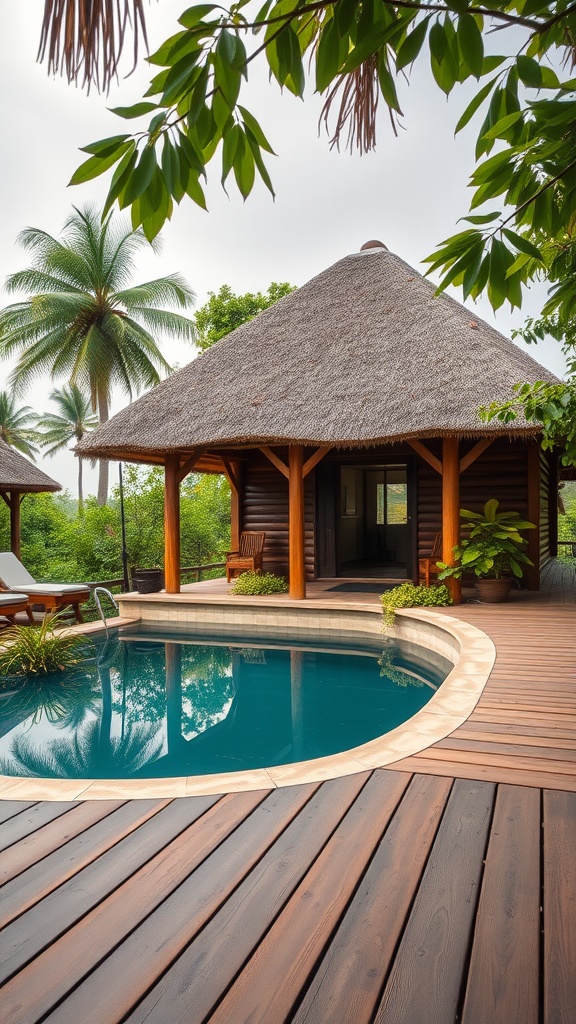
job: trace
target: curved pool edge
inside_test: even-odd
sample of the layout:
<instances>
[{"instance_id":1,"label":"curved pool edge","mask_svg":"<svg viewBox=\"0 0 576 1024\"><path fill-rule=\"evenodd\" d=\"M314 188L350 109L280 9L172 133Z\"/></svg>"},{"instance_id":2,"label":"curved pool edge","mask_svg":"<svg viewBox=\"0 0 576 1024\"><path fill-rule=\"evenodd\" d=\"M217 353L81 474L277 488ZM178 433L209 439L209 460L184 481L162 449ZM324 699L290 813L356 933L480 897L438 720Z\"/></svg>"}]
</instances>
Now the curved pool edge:
<instances>
[{"instance_id":1,"label":"curved pool edge","mask_svg":"<svg viewBox=\"0 0 576 1024\"><path fill-rule=\"evenodd\" d=\"M406 609L397 613L395 626L386 634L394 638L410 641L449 658L455 665L439 689L423 708L408 720L382 736L349 750L309 761L244 771L195 776L134 780L70 780L0 776L0 799L72 801L90 799L153 799L271 789L307 783L316 783L389 765L420 752L449 735L467 719L476 706L492 670L496 655L494 643L483 631L450 615L427 609ZM358 637L381 635L381 608L364 605L341 604L327 632L345 631ZM109 620L110 625L120 625L119 620ZM298 626L294 635L306 628Z\"/></svg>"}]
</instances>

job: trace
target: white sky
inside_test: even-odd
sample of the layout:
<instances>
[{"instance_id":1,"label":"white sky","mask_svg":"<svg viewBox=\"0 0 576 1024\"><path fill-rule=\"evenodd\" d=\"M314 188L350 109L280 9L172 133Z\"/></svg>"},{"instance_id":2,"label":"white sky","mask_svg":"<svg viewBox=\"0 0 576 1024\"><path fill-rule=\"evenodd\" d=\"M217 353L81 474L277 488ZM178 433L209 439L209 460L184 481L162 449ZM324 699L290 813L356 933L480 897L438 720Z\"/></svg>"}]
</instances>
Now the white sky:
<instances>
[{"instance_id":1,"label":"white sky","mask_svg":"<svg viewBox=\"0 0 576 1024\"><path fill-rule=\"evenodd\" d=\"M304 103L270 84L263 66L253 71L244 102L260 120L278 156L267 160L277 196L275 203L260 183L245 204L230 180L229 199L219 186L219 166L215 163L207 191L209 214L185 201L164 230L162 254L144 253L139 257L137 280L143 281L179 270L198 295L198 305L225 282L236 291L264 290L273 279L300 285L371 238L377 238L414 266L456 229L457 219L467 213L476 121L454 140L453 128L476 86L457 87L448 102L438 90L425 66L417 69L409 86L400 88L406 127L395 140L383 110L377 152L361 157L330 151L326 135L318 136L318 118L322 103L309 89ZM65 186L84 156L77 147L127 130L141 122L124 122L106 109L140 99L151 75L145 62L106 97L85 93L60 79L49 79L44 66L35 63L44 0L0 0L0 93L4 98L2 114L3 151L0 161L0 279L26 265L26 256L16 245L16 236L27 225L58 235L73 205L104 201L109 176L69 189ZM505 334L539 312L546 291L543 284L528 296L521 311L500 310L496 318L485 300L471 307ZM177 30L177 16L188 6L184 0L163 0L149 7L148 22L151 50ZM51 459L39 459L37 463L75 495L76 459L64 453ZM551 342L528 350L544 365L560 374L564 365L558 346ZM46 411L51 383L43 379L21 399L38 411ZM184 364L195 352L179 344L163 345L167 360ZM85 466L87 490L95 490L96 474ZM10 367L0 361L0 390ZM119 394L113 408L119 409L125 401ZM1 302L15 301L2 293Z\"/></svg>"}]
</instances>

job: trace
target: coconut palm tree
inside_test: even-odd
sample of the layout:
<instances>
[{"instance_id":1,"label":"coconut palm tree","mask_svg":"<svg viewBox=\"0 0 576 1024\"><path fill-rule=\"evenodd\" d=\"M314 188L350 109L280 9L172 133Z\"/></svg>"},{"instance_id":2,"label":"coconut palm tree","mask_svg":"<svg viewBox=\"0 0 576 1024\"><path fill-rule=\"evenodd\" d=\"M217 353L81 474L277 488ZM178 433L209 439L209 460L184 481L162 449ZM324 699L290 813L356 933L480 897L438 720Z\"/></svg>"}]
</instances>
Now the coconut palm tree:
<instances>
[{"instance_id":1,"label":"coconut palm tree","mask_svg":"<svg viewBox=\"0 0 576 1024\"><path fill-rule=\"evenodd\" d=\"M111 213L102 221L94 208L74 209L59 240L37 228L26 228L18 238L23 247L34 255L31 267L11 275L5 284L9 292L26 292L27 298L0 311L0 353L6 356L20 355L9 383L23 388L44 371L56 379L64 377L88 392L101 424L108 419L112 389L117 386L131 399L133 393L153 386L171 369L156 344L155 336L162 333L193 341L194 327L191 319L163 308L166 304L184 309L191 307L195 297L188 284L177 274L131 286L136 252L148 244L141 230L131 231L123 220L114 221ZM106 503L108 487L108 463L100 463L98 501Z\"/></svg>"},{"instance_id":2,"label":"coconut palm tree","mask_svg":"<svg viewBox=\"0 0 576 1024\"><path fill-rule=\"evenodd\" d=\"M52 391L50 398L58 408L59 413L47 413L38 417L39 443L50 457L69 446L72 441L79 442L87 431L94 429L97 424L97 417L90 410L90 401L75 383ZM83 460L78 458L78 507L81 514L83 507Z\"/></svg>"},{"instance_id":3,"label":"coconut palm tree","mask_svg":"<svg viewBox=\"0 0 576 1024\"><path fill-rule=\"evenodd\" d=\"M16 407L16 397L3 390L0 394L0 438L5 442L33 460L38 453L36 445L39 439L39 435L35 428L37 421L37 416L29 406Z\"/></svg>"}]
</instances>

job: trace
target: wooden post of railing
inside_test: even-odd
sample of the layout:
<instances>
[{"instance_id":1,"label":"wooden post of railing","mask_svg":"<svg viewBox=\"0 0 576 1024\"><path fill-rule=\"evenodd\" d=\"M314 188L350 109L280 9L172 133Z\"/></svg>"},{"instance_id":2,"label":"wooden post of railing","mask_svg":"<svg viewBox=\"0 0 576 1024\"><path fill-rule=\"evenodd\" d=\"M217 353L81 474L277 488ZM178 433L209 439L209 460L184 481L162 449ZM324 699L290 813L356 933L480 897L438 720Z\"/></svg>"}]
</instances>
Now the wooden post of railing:
<instances>
[{"instance_id":1,"label":"wooden post of railing","mask_svg":"<svg viewBox=\"0 0 576 1024\"><path fill-rule=\"evenodd\" d=\"M175 594L180 592L180 488L178 476L179 470L179 458L178 453L166 455L165 468L165 508L164 523L165 545L165 587L166 593Z\"/></svg>"},{"instance_id":2,"label":"wooden post of railing","mask_svg":"<svg viewBox=\"0 0 576 1024\"><path fill-rule=\"evenodd\" d=\"M20 505L21 501L21 497L20 493L16 491L12 491L10 501L10 536L11 550L17 558L20 558L21 552L21 510Z\"/></svg>"},{"instance_id":3,"label":"wooden post of railing","mask_svg":"<svg viewBox=\"0 0 576 1024\"><path fill-rule=\"evenodd\" d=\"M289 445L289 597L296 599L304 599L306 595L305 579L304 524L304 496L303 463L303 445Z\"/></svg>"},{"instance_id":4,"label":"wooden post of railing","mask_svg":"<svg viewBox=\"0 0 576 1024\"><path fill-rule=\"evenodd\" d=\"M442 561L449 565L454 564L453 548L459 541L460 532L459 457L459 440L455 437L448 437L443 439L442 478ZM454 604L461 604L461 585L460 581L450 577L446 582Z\"/></svg>"}]
</instances>

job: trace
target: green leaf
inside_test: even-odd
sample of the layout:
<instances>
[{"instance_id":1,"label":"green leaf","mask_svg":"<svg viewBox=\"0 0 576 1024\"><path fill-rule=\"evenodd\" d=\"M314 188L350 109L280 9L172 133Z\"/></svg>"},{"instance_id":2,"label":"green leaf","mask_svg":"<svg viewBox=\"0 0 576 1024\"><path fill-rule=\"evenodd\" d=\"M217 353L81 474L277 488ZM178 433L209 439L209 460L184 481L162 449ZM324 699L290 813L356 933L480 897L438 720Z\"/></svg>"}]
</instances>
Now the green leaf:
<instances>
[{"instance_id":1,"label":"green leaf","mask_svg":"<svg viewBox=\"0 0 576 1024\"><path fill-rule=\"evenodd\" d=\"M152 147L145 147L141 155L138 163L130 177L126 187L124 198L126 205L130 205L145 192L148 187L157 168L156 153Z\"/></svg>"},{"instance_id":2,"label":"green leaf","mask_svg":"<svg viewBox=\"0 0 576 1024\"><path fill-rule=\"evenodd\" d=\"M177 191L180 181L180 166L178 154L176 149L167 134L164 136L162 158L162 171L168 192L172 195Z\"/></svg>"},{"instance_id":3,"label":"green leaf","mask_svg":"<svg viewBox=\"0 0 576 1024\"><path fill-rule=\"evenodd\" d=\"M80 151L95 155L104 158L125 148L125 143L131 139L130 135L125 134L104 139L80 148Z\"/></svg>"},{"instance_id":4,"label":"green leaf","mask_svg":"<svg viewBox=\"0 0 576 1024\"><path fill-rule=\"evenodd\" d=\"M204 18L213 11L222 9L216 4L200 4L191 7L184 11L178 20L180 24L189 29L196 28Z\"/></svg>"},{"instance_id":5,"label":"green leaf","mask_svg":"<svg viewBox=\"0 0 576 1024\"><path fill-rule=\"evenodd\" d=\"M460 219L464 221L476 225L480 225L488 223L492 221L497 217L501 215L499 210L488 214L470 216Z\"/></svg>"},{"instance_id":6,"label":"green leaf","mask_svg":"<svg viewBox=\"0 0 576 1024\"><path fill-rule=\"evenodd\" d=\"M78 167L70 180L69 185L74 185L81 184L98 176L107 170L117 162L120 158L131 146L132 139L123 145L120 150L114 152L106 157L92 156Z\"/></svg>"},{"instance_id":7,"label":"green leaf","mask_svg":"<svg viewBox=\"0 0 576 1024\"><path fill-rule=\"evenodd\" d=\"M271 180L263 160L259 145L249 129L246 129L246 138L253 155L256 167L265 185L274 198L275 194Z\"/></svg>"},{"instance_id":8,"label":"green leaf","mask_svg":"<svg viewBox=\"0 0 576 1024\"><path fill-rule=\"evenodd\" d=\"M341 46L342 38L339 32L336 20L331 18L323 30L319 40L316 59L316 88L318 92L322 93L330 83L339 71L341 62Z\"/></svg>"},{"instance_id":9,"label":"green leaf","mask_svg":"<svg viewBox=\"0 0 576 1024\"><path fill-rule=\"evenodd\" d=\"M347 34L354 22L358 7L357 0L339 0L334 9L334 17L336 21L339 34L342 38Z\"/></svg>"},{"instance_id":10,"label":"green leaf","mask_svg":"<svg viewBox=\"0 0 576 1024\"><path fill-rule=\"evenodd\" d=\"M274 151L270 145L260 126L259 122L256 119L245 107L238 105L238 110L242 117L245 127L250 130L252 135L260 147L272 155L275 155Z\"/></svg>"},{"instance_id":11,"label":"green leaf","mask_svg":"<svg viewBox=\"0 0 576 1024\"><path fill-rule=\"evenodd\" d=\"M188 183L186 191L189 197L201 208L207 211L207 206L204 192L197 178L191 177Z\"/></svg>"},{"instance_id":12,"label":"green leaf","mask_svg":"<svg viewBox=\"0 0 576 1024\"><path fill-rule=\"evenodd\" d=\"M139 117L152 112L158 108L156 103L142 101L131 106L125 107L122 106L114 108L110 108L113 113L125 119L131 119Z\"/></svg>"},{"instance_id":13,"label":"green leaf","mask_svg":"<svg viewBox=\"0 0 576 1024\"><path fill-rule=\"evenodd\" d=\"M469 122L489 94L498 78L494 77L491 81L484 85L472 100L463 113L457 123L455 130L455 134L459 133Z\"/></svg>"},{"instance_id":14,"label":"green leaf","mask_svg":"<svg viewBox=\"0 0 576 1024\"><path fill-rule=\"evenodd\" d=\"M244 136L242 136L236 154L233 167L234 173L238 187L244 199L249 195L253 187L255 178L255 163L253 154L249 146L245 141Z\"/></svg>"},{"instance_id":15,"label":"green leaf","mask_svg":"<svg viewBox=\"0 0 576 1024\"><path fill-rule=\"evenodd\" d=\"M400 46L396 55L396 69L400 70L413 62L421 51L428 29L429 18L427 17L418 23L412 32L408 34Z\"/></svg>"},{"instance_id":16,"label":"green leaf","mask_svg":"<svg viewBox=\"0 0 576 1024\"><path fill-rule=\"evenodd\" d=\"M460 52L465 63L475 77L479 78L483 71L484 49L482 34L474 17L468 13L463 13L458 20L457 36Z\"/></svg>"},{"instance_id":17,"label":"green leaf","mask_svg":"<svg viewBox=\"0 0 576 1024\"><path fill-rule=\"evenodd\" d=\"M509 128L518 122L523 116L523 111L515 111L500 119L494 126L484 133L484 138L489 139L506 138L506 134Z\"/></svg>"},{"instance_id":18,"label":"green leaf","mask_svg":"<svg viewBox=\"0 0 576 1024\"><path fill-rule=\"evenodd\" d=\"M514 246L521 252L542 263L544 262L541 252L537 247L526 238L507 228L503 228L503 233Z\"/></svg>"},{"instance_id":19,"label":"green leaf","mask_svg":"<svg viewBox=\"0 0 576 1024\"><path fill-rule=\"evenodd\" d=\"M539 89L542 84L542 73L540 65L537 60L520 54L516 61L516 65L519 77L525 86Z\"/></svg>"},{"instance_id":20,"label":"green leaf","mask_svg":"<svg viewBox=\"0 0 576 1024\"><path fill-rule=\"evenodd\" d=\"M242 128L237 124L233 124L230 130L223 136L222 163L222 173L221 182L223 186L232 168L241 138L243 137Z\"/></svg>"},{"instance_id":21,"label":"green leaf","mask_svg":"<svg viewBox=\"0 0 576 1024\"><path fill-rule=\"evenodd\" d=\"M195 125L206 102L206 95L209 72L207 66L202 69L192 92L189 107L187 114L187 122L190 129Z\"/></svg>"},{"instance_id":22,"label":"green leaf","mask_svg":"<svg viewBox=\"0 0 576 1024\"><path fill-rule=\"evenodd\" d=\"M130 150L129 149L120 162L113 175L110 187L103 210L103 216L106 216L113 204L120 196L135 166L138 156L135 142Z\"/></svg>"}]
</instances>

